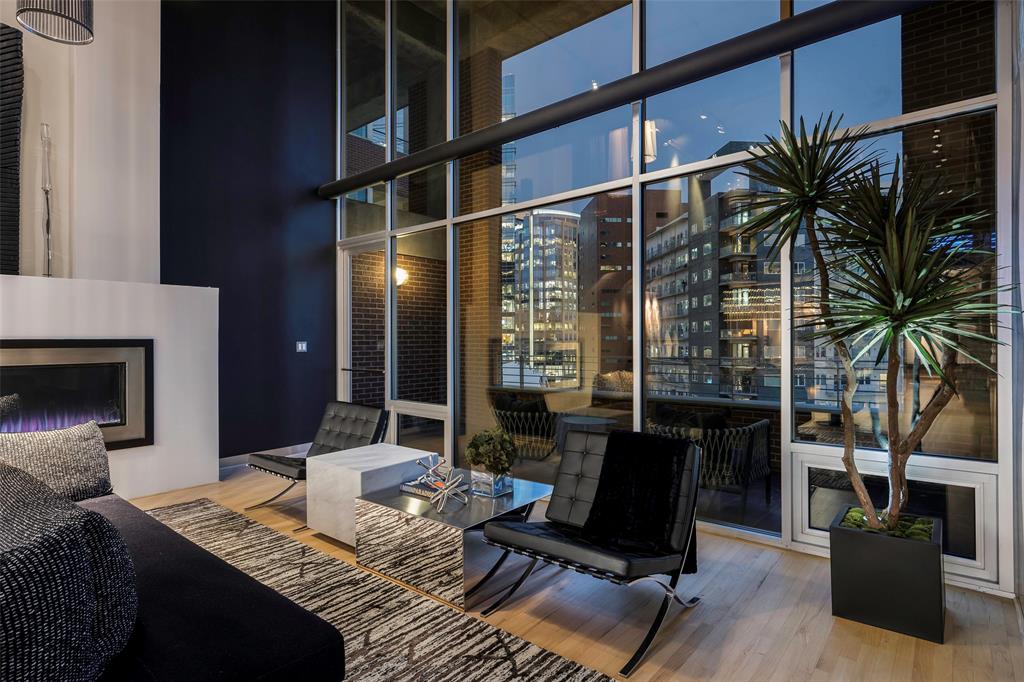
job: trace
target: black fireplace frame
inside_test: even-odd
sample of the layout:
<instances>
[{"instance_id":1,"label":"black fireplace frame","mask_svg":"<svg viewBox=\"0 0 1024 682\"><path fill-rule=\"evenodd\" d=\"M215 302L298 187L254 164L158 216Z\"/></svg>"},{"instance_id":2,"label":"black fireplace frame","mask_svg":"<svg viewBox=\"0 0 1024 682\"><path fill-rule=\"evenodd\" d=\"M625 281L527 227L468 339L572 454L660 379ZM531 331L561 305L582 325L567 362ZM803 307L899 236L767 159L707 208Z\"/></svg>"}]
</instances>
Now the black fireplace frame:
<instances>
[{"instance_id":1,"label":"black fireplace frame","mask_svg":"<svg viewBox=\"0 0 1024 682\"><path fill-rule=\"evenodd\" d=\"M145 403L143 412L144 428L144 437L127 439L106 443L106 450L113 450L140 447L154 444L154 406L153 391L154 381L153 352L154 346L153 339L133 339L0 339L0 349L9 348L13 349L62 348L142 348L144 357L144 393Z\"/></svg>"}]
</instances>

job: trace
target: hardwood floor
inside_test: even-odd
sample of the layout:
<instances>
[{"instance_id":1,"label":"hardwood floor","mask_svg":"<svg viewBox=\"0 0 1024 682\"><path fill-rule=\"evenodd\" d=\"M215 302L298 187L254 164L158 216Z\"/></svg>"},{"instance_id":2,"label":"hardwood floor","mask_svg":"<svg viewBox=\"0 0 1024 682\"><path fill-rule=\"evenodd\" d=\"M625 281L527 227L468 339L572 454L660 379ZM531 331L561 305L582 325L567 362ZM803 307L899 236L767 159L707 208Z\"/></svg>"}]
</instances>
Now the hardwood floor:
<instances>
[{"instance_id":1,"label":"hardwood floor","mask_svg":"<svg viewBox=\"0 0 1024 682\"><path fill-rule=\"evenodd\" d=\"M1024 647L1013 602L948 586L947 644L939 645L831 617L828 565L824 559L702 532L699 537L699 573L682 578L680 592L687 596L700 595L703 602L688 611L673 609L650 655L630 679L638 682L670 680L1017 680L1024 682ZM621 587L548 566L531 578L510 604L486 621L582 664L614 676L640 641L657 608L662 590L650 585ZM239 467L227 471L222 482L133 500L141 508L148 509L206 497L238 512L282 489L284 481ZM251 518L340 559L355 563L351 548L310 531L291 533L304 522L303 485L281 499L297 501L294 505L263 508L247 512ZM521 564L509 560L509 575ZM478 617L480 605L470 611Z\"/></svg>"}]
</instances>

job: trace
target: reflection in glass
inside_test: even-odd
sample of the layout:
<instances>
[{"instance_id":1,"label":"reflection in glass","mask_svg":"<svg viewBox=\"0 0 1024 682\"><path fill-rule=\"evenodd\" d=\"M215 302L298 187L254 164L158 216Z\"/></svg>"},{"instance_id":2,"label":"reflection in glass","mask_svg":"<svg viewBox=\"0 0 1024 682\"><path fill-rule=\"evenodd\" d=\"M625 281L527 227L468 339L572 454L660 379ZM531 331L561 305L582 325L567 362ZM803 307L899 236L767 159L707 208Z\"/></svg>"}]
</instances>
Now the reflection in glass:
<instances>
[{"instance_id":1,"label":"reflection in glass","mask_svg":"<svg viewBox=\"0 0 1024 682\"><path fill-rule=\"evenodd\" d=\"M437 228L398 237L396 241L395 272L395 370L397 399L438 404L447 404L447 261L445 228Z\"/></svg>"},{"instance_id":2,"label":"reflection in glass","mask_svg":"<svg viewBox=\"0 0 1024 682\"><path fill-rule=\"evenodd\" d=\"M756 0L688 0L684 2L675 2L671 0L649 0L645 4L645 67L649 68L767 25L779 20L779 3Z\"/></svg>"},{"instance_id":3,"label":"reflection in glass","mask_svg":"<svg viewBox=\"0 0 1024 682\"><path fill-rule=\"evenodd\" d=\"M909 485L909 500L904 513L942 518L943 548L945 554L973 560L977 558L975 490L970 487L910 480ZM808 472L808 507L810 528L827 531L837 513L849 506L858 504L845 471L811 468ZM872 499L880 509L884 507L887 499L888 485L886 478L881 476L865 475L864 480Z\"/></svg>"},{"instance_id":4,"label":"reflection in glass","mask_svg":"<svg viewBox=\"0 0 1024 682\"><path fill-rule=\"evenodd\" d=\"M403 414L398 414L397 444L403 446L437 454L445 458L444 435L444 422L439 420Z\"/></svg>"},{"instance_id":5,"label":"reflection in glass","mask_svg":"<svg viewBox=\"0 0 1024 682\"><path fill-rule=\"evenodd\" d=\"M350 254L350 286L351 306L349 332L350 363L347 368L351 383L352 402L384 408L385 388L384 374L385 358L384 252L382 247Z\"/></svg>"},{"instance_id":6,"label":"reflection in glass","mask_svg":"<svg viewBox=\"0 0 1024 682\"><path fill-rule=\"evenodd\" d=\"M631 194L625 190L474 222L459 227L459 449L477 432L500 425L515 439L519 454L512 472L516 477L551 483L554 479L566 433L571 429L603 431L613 428L632 428L632 287Z\"/></svg>"},{"instance_id":7,"label":"reflection in glass","mask_svg":"<svg viewBox=\"0 0 1024 682\"><path fill-rule=\"evenodd\" d=\"M446 165L442 163L395 179L396 195L395 228L413 226L446 218Z\"/></svg>"},{"instance_id":8,"label":"reflection in glass","mask_svg":"<svg viewBox=\"0 0 1024 682\"><path fill-rule=\"evenodd\" d=\"M587 2L537 2L529 0L507 0L500 2L461 2L457 4L458 50L459 134L465 134L629 75L631 68L631 3L624 0L591 0Z\"/></svg>"},{"instance_id":9,"label":"reflection in glass","mask_svg":"<svg viewBox=\"0 0 1024 682\"><path fill-rule=\"evenodd\" d=\"M989 217L976 223L973 237L977 249L995 250L995 138L993 113L983 113L918 125L865 142L889 160L898 152L903 156L906 173L939 175L951 196L973 195L950 210L956 216L984 211ZM996 376L965 356L959 357L958 394L941 413L920 446L921 453L996 460ZM843 442L839 403L847 380L834 350L821 339L812 339L813 330L805 326L794 326L794 378L806 382L806 389L794 391L795 439L839 445ZM857 362L858 386L854 401L857 445L861 447L882 448L887 428L885 362L876 367L873 354ZM900 391L902 404L906 405L904 429L908 428L915 407L927 402L939 383L922 368L908 348ZM812 312L818 277L810 252L794 253L793 290L794 316ZM996 349L990 344L963 339L974 355L996 368ZM994 335L994 328L985 332Z\"/></svg>"},{"instance_id":10,"label":"reflection in glass","mask_svg":"<svg viewBox=\"0 0 1024 682\"><path fill-rule=\"evenodd\" d=\"M995 90L995 3L987 0L935 3L922 9L796 50L794 57L794 114L813 120L830 111L844 114L844 123L851 126L991 93ZM798 0L795 9L801 11L823 4L823 0Z\"/></svg>"},{"instance_id":11,"label":"reflection in glass","mask_svg":"<svg viewBox=\"0 0 1024 682\"><path fill-rule=\"evenodd\" d=\"M629 158L631 113L627 105L520 140L474 154L458 161L458 211L460 215L511 204L625 177L631 173Z\"/></svg>"},{"instance_id":12,"label":"reflection in glass","mask_svg":"<svg viewBox=\"0 0 1024 682\"><path fill-rule=\"evenodd\" d=\"M779 64L777 59L769 59L649 98L645 108L646 123L644 145L645 170L650 171L747 150L757 142L763 141L766 133L776 133L779 127Z\"/></svg>"},{"instance_id":13,"label":"reflection in glass","mask_svg":"<svg viewBox=\"0 0 1024 682\"><path fill-rule=\"evenodd\" d=\"M458 2L458 132L463 134L484 128L629 75L631 68L631 4L622 0L579 2L536 2L518 0L498 3ZM629 175L630 108L626 106L461 159L458 163L458 213L465 214L520 202Z\"/></svg>"},{"instance_id":14,"label":"reflection in glass","mask_svg":"<svg viewBox=\"0 0 1024 682\"><path fill-rule=\"evenodd\" d=\"M779 422L781 383L780 279L777 262L766 260L767 247L758 235L740 236L738 228L749 216L745 205L759 188L732 169L721 169L651 185L644 188L644 329L646 430L666 436L695 439L703 450L698 511L701 518L777 533L781 531Z\"/></svg>"},{"instance_id":15,"label":"reflection in glass","mask_svg":"<svg viewBox=\"0 0 1024 682\"><path fill-rule=\"evenodd\" d=\"M446 137L446 108L445 104L446 82L446 3L442 0L399 0L393 3L393 20L395 24L395 158L410 154L444 141Z\"/></svg>"},{"instance_id":16,"label":"reflection in glass","mask_svg":"<svg viewBox=\"0 0 1024 682\"><path fill-rule=\"evenodd\" d=\"M343 62L342 77L345 135L345 175L351 175L372 168L385 162L385 4L383 0L351 0L343 3Z\"/></svg>"},{"instance_id":17,"label":"reflection in glass","mask_svg":"<svg viewBox=\"0 0 1024 682\"><path fill-rule=\"evenodd\" d=\"M350 192L344 195L342 202L342 229L344 237L351 237L383 231L386 225L386 186L384 182L375 185Z\"/></svg>"}]
</instances>

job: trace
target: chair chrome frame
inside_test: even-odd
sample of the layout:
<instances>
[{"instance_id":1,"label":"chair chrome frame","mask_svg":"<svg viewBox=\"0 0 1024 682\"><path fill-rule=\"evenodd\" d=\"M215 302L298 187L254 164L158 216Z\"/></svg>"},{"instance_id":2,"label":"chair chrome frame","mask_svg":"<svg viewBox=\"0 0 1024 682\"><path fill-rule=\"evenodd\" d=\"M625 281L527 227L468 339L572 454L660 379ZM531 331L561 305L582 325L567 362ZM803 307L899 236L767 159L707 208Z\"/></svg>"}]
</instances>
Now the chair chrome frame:
<instances>
[{"instance_id":1,"label":"chair chrome frame","mask_svg":"<svg viewBox=\"0 0 1024 682\"><path fill-rule=\"evenodd\" d=\"M493 578L510 553L526 557L530 560L516 582L504 593L482 611L480 615L490 615L505 605L535 569L538 561L573 570L599 580L629 587L642 583L654 583L666 593L645 637L619 674L628 678L643 659L664 623L673 600L685 609L696 606L701 597L682 598L676 590L683 568L686 564L696 529L696 482L698 477L694 476L690 499L694 507L686 537L686 544L678 568L668 574L670 581L666 584L652 576L644 576L637 578L624 578L613 573L525 548L498 542L484 537L483 542L504 551L498 561L469 592L476 592L487 581ZM693 470L700 472L700 448L695 446Z\"/></svg>"}]
</instances>

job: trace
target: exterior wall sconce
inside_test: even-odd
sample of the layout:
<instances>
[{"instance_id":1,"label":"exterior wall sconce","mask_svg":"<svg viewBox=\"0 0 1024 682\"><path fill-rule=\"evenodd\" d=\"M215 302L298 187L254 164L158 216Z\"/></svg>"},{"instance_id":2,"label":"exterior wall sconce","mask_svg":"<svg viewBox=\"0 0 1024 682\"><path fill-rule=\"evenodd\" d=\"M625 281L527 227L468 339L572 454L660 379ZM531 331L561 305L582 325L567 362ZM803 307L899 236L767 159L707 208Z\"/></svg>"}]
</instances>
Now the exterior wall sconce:
<instances>
[{"instance_id":1,"label":"exterior wall sconce","mask_svg":"<svg viewBox=\"0 0 1024 682\"><path fill-rule=\"evenodd\" d=\"M399 287L403 285L407 282L409 278L409 274L407 270L401 267L395 267L394 274L395 286Z\"/></svg>"}]
</instances>

